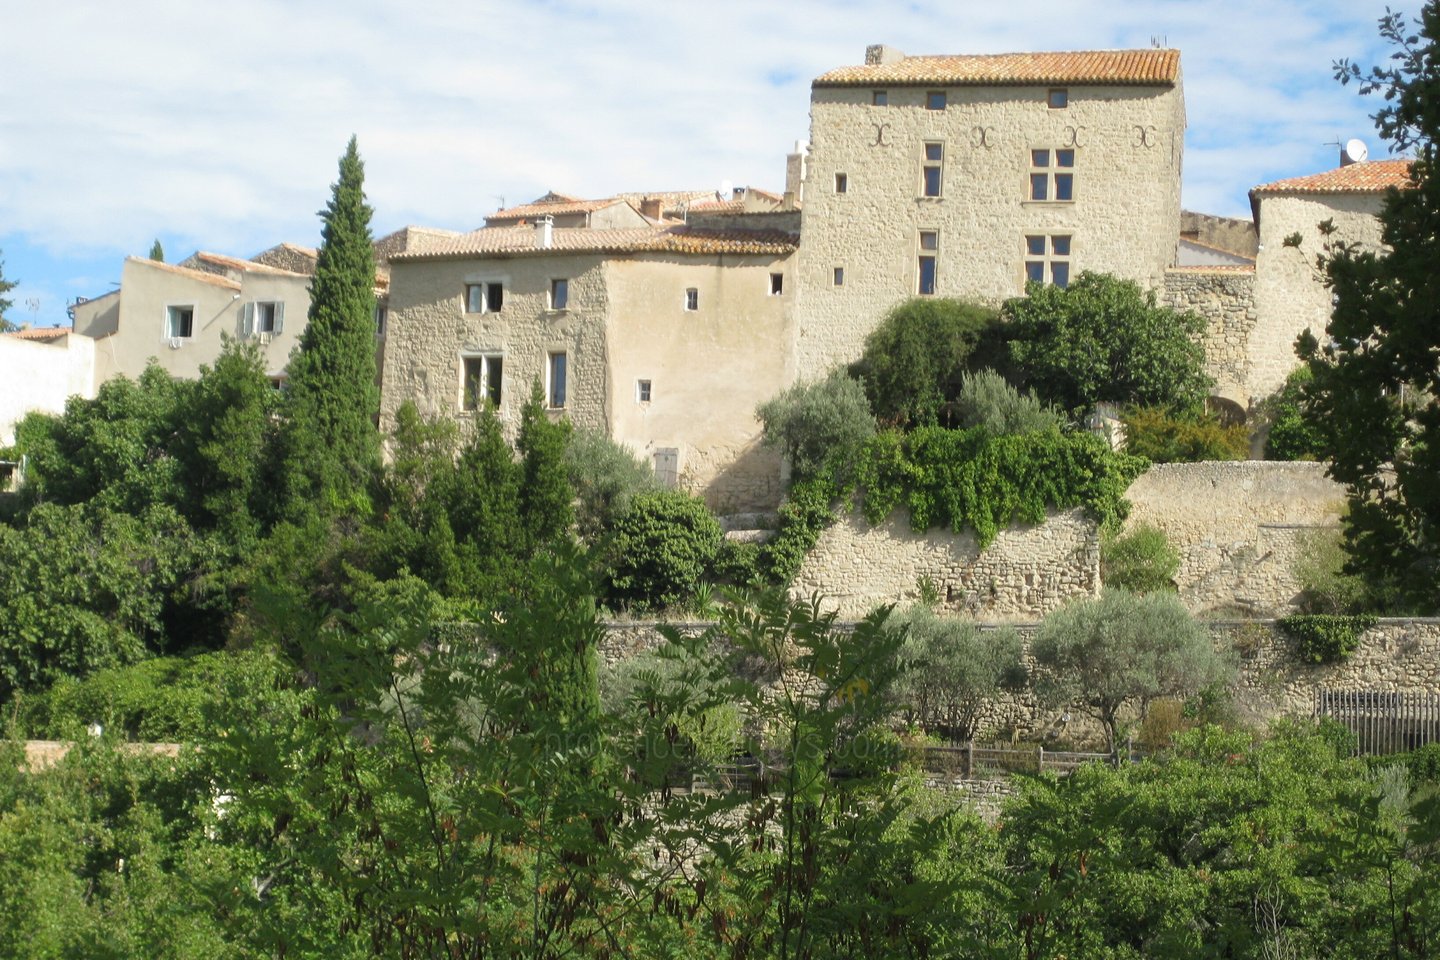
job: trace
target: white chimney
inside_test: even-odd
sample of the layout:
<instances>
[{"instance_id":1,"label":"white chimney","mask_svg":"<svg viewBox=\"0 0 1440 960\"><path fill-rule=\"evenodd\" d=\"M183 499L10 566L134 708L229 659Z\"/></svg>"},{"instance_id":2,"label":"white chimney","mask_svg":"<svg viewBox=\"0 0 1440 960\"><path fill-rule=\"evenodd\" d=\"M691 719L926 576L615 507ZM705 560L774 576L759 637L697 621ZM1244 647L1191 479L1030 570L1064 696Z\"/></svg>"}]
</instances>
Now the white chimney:
<instances>
[{"instance_id":1,"label":"white chimney","mask_svg":"<svg viewBox=\"0 0 1440 960\"><path fill-rule=\"evenodd\" d=\"M535 224L536 232L536 246L540 249L550 249L553 245L553 217L547 215L537 220Z\"/></svg>"}]
</instances>

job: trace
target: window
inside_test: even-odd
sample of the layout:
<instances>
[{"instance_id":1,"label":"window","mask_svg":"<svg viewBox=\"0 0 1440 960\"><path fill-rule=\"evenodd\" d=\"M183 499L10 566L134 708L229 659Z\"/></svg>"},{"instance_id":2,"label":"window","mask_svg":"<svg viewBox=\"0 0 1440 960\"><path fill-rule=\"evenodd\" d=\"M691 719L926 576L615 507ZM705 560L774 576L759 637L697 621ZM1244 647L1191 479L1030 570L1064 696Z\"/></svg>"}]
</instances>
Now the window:
<instances>
[{"instance_id":1,"label":"window","mask_svg":"<svg viewBox=\"0 0 1440 960\"><path fill-rule=\"evenodd\" d=\"M547 396L548 406L553 409L559 409L565 407L567 388L567 354L563 352L553 352L548 354L547 371Z\"/></svg>"},{"instance_id":2,"label":"window","mask_svg":"<svg viewBox=\"0 0 1440 960\"><path fill-rule=\"evenodd\" d=\"M388 309L386 305L377 303L374 314L376 334L377 338L383 339L386 335L386 331L388 319Z\"/></svg>"},{"instance_id":3,"label":"window","mask_svg":"<svg viewBox=\"0 0 1440 960\"><path fill-rule=\"evenodd\" d=\"M636 401L639 403L649 403L651 400L651 381L647 379L636 380Z\"/></svg>"},{"instance_id":4,"label":"window","mask_svg":"<svg viewBox=\"0 0 1440 960\"><path fill-rule=\"evenodd\" d=\"M193 326L194 310L193 306L187 305L183 306L167 306L166 327L165 336L169 338L190 338L193 334Z\"/></svg>"},{"instance_id":5,"label":"window","mask_svg":"<svg viewBox=\"0 0 1440 960\"><path fill-rule=\"evenodd\" d=\"M920 231L919 236L918 277L917 292L921 295L932 295L936 293L936 262L938 250L938 233L934 231Z\"/></svg>"},{"instance_id":6,"label":"window","mask_svg":"<svg viewBox=\"0 0 1440 960\"><path fill-rule=\"evenodd\" d=\"M242 311L242 335L246 337L277 334L283 331L284 302L251 302L245 304Z\"/></svg>"},{"instance_id":7,"label":"window","mask_svg":"<svg viewBox=\"0 0 1440 960\"><path fill-rule=\"evenodd\" d=\"M945 91L928 91L926 97L926 108L929 110L942 111L946 109L946 104L947 96Z\"/></svg>"},{"instance_id":8,"label":"window","mask_svg":"<svg viewBox=\"0 0 1440 960\"><path fill-rule=\"evenodd\" d=\"M1073 201L1073 170L1075 166L1075 149L1036 149L1031 151L1029 199L1040 201Z\"/></svg>"},{"instance_id":9,"label":"window","mask_svg":"<svg viewBox=\"0 0 1440 960\"><path fill-rule=\"evenodd\" d=\"M842 194L847 192L848 186L848 178L846 173L836 173L834 182L835 186L835 192Z\"/></svg>"},{"instance_id":10,"label":"window","mask_svg":"<svg viewBox=\"0 0 1440 960\"><path fill-rule=\"evenodd\" d=\"M924 146L924 161L922 167L922 195L926 197L941 197L943 161L944 150L942 142L926 142Z\"/></svg>"},{"instance_id":11,"label":"window","mask_svg":"<svg viewBox=\"0 0 1440 960\"><path fill-rule=\"evenodd\" d=\"M685 292L685 310L690 311L698 310L698 288L688 288Z\"/></svg>"},{"instance_id":12,"label":"window","mask_svg":"<svg viewBox=\"0 0 1440 960\"><path fill-rule=\"evenodd\" d=\"M479 410L484 401L497 408L501 402L501 393L503 373L503 356L498 354L463 357L462 409L469 411Z\"/></svg>"},{"instance_id":13,"label":"window","mask_svg":"<svg viewBox=\"0 0 1440 960\"><path fill-rule=\"evenodd\" d=\"M833 268L833 286L843 286L844 282L844 268L839 266Z\"/></svg>"},{"instance_id":14,"label":"window","mask_svg":"<svg viewBox=\"0 0 1440 960\"><path fill-rule=\"evenodd\" d=\"M1050 108L1055 109L1062 109L1068 107L1068 90L1064 88L1053 88L1048 91L1047 101Z\"/></svg>"},{"instance_id":15,"label":"window","mask_svg":"<svg viewBox=\"0 0 1440 960\"><path fill-rule=\"evenodd\" d=\"M888 106L888 90L874 90L872 93L872 104L876 106Z\"/></svg>"},{"instance_id":16,"label":"window","mask_svg":"<svg viewBox=\"0 0 1440 960\"><path fill-rule=\"evenodd\" d=\"M1071 235L1026 235L1025 240L1026 249L1025 270L1027 282L1049 283L1062 288L1068 285L1071 263Z\"/></svg>"},{"instance_id":17,"label":"window","mask_svg":"<svg viewBox=\"0 0 1440 960\"><path fill-rule=\"evenodd\" d=\"M563 310L567 308L568 298L568 279L551 279L550 306L552 310Z\"/></svg>"},{"instance_id":18,"label":"window","mask_svg":"<svg viewBox=\"0 0 1440 960\"><path fill-rule=\"evenodd\" d=\"M503 284L496 282L465 284L466 308L466 313L487 313L500 312L503 305Z\"/></svg>"},{"instance_id":19,"label":"window","mask_svg":"<svg viewBox=\"0 0 1440 960\"><path fill-rule=\"evenodd\" d=\"M771 296L777 296L783 294L783 273L770 273L770 286L769 291Z\"/></svg>"}]
</instances>

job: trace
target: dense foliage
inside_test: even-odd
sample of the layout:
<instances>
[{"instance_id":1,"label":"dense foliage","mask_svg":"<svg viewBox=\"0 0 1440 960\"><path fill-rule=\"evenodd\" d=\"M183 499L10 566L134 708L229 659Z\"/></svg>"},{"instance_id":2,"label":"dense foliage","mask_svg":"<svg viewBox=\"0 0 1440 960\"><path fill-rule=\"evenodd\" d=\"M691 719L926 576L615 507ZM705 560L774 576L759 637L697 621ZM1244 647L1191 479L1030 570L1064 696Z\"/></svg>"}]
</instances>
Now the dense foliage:
<instances>
[{"instance_id":1,"label":"dense foliage","mask_svg":"<svg viewBox=\"0 0 1440 960\"><path fill-rule=\"evenodd\" d=\"M1244 425L1225 426L1213 415L1193 411L1177 415L1162 407L1131 407L1126 410L1122 418L1126 451L1156 463L1192 462L1247 459L1249 454L1249 433Z\"/></svg>"},{"instance_id":2,"label":"dense foliage","mask_svg":"<svg viewBox=\"0 0 1440 960\"><path fill-rule=\"evenodd\" d=\"M1376 624L1376 617L1368 615L1296 614L1279 619L1277 624L1294 639L1298 654L1304 661L1319 664L1335 664L1347 659L1358 646L1361 635Z\"/></svg>"},{"instance_id":3,"label":"dense foliage","mask_svg":"<svg viewBox=\"0 0 1440 960\"><path fill-rule=\"evenodd\" d=\"M620 516L627 511L635 495L659 489L651 466L637 458L630 449L613 441L601 431L576 427L571 432L564 454L565 472L574 491L577 534L593 542Z\"/></svg>"},{"instance_id":4,"label":"dense foliage","mask_svg":"<svg viewBox=\"0 0 1440 960\"><path fill-rule=\"evenodd\" d=\"M963 428L981 427L995 434L1004 434L1058 431L1064 425L1062 416L1055 410L1042 402L1032 393L1019 391L993 370L987 369L963 376L955 407L957 425Z\"/></svg>"},{"instance_id":5,"label":"dense foliage","mask_svg":"<svg viewBox=\"0 0 1440 960\"><path fill-rule=\"evenodd\" d=\"M792 386L759 407L755 414L764 427L764 444L778 447L788 460L795 479L810 477L827 468L844 470L862 444L876 432L876 423L862 384L838 369L822 380Z\"/></svg>"},{"instance_id":6,"label":"dense foliage","mask_svg":"<svg viewBox=\"0 0 1440 960\"><path fill-rule=\"evenodd\" d=\"M1012 628L981 629L971 620L940 616L922 602L892 616L888 626L904 631L905 638L899 652L900 668L894 694L907 721L960 743L976 737L986 710L1002 692L1023 689L1027 678L1019 635Z\"/></svg>"},{"instance_id":7,"label":"dense foliage","mask_svg":"<svg viewBox=\"0 0 1440 960\"><path fill-rule=\"evenodd\" d=\"M1315 379L1307 394L1331 461L1330 474L1349 489L1346 539L1354 568L1379 589L1390 607L1431 612L1440 610L1440 457L1440 299L1440 274L1433 268L1440 256L1440 144L1440 116L1433 107L1440 97L1440 73L1435 66L1440 45L1440 4L1429 0L1413 28L1398 14L1388 13L1381 21L1381 35L1396 48L1389 62L1366 71L1344 60L1336 65L1339 79L1358 82L1362 93L1383 93L1386 103L1375 116L1380 133L1401 153L1413 154L1410 187L1387 193L1380 216L1383 250L1369 250L1333 239L1333 224L1321 224L1326 250L1318 258L1333 294L1334 308L1323 338L1304 336L1299 349Z\"/></svg>"},{"instance_id":8,"label":"dense foliage","mask_svg":"<svg viewBox=\"0 0 1440 960\"><path fill-rule=\"evenodd\" d=\"M994 334L999 315L990 307L948 298L918 297L903 302L890 311L867 338L861 358L850 366L850 374L863 383L873 412L882 423L895 426L935 424L942 420L942 408L958 394L963 374L972 355L986 338Z\"/></svg>"},{"instance_id":9,"label":"dense foliage","mask_svg":"<svg viewBox=\"0 0 1440 960\"><path fill-rule=\"evenodd\" d=\"M1031 284L1026 297L1009 301L1005 307L1012 362L1039 396L1069 411L1087 411L1102 402L1170 407L1179 410L1195 409L1203 402L1211 381L1204 373L1204 351L1197 338L1204 328L1201 317L1157 306L1154 292L1143 292L1137 283L1107 275L1082 272L1068 287Z\"/></svg>"},{"instance_id":10,"label":"dense foliage","mask_svg":"<svg viewBox=\"0 0 1440 960\"><path fill-rule=\"evenodd\" d=\"M1315 380L1310 366L1301 366L1289 374L1281 388L1264 402L1262 411L1267 431L1265 449L1265 459L1287 461L1322 459L1325 453L1323 430L1310 409L1306 394Z\"/></svg>"},{"instance_id":11,"label":"dense foliage","mask_svg":"<svg viewBox=\"0 0 1440 960\"><path fill-rule=\"evenodd\" d=\"M691 596L717 555L723 535L719 524L700 499L678 491L660 491L635 496L627 513L618 518L607 539L609 578L608 597L618 603L643 609L675 605Z\"/></svg>"},{"instance_id":12,"label":"dense foliage","mask_svg":"<svg viewBox=\"0 0 1440 960\"><path fill-rule=\"evenodd\" d=\"M1124 589L1137 593L1176 590L1175 580L1181 561L1180 553L1169 541L1164 532L1150 524L1139 524L1122 534L1101 537L1101 578L1104 586Z\"/></svg>"}]
</instances>

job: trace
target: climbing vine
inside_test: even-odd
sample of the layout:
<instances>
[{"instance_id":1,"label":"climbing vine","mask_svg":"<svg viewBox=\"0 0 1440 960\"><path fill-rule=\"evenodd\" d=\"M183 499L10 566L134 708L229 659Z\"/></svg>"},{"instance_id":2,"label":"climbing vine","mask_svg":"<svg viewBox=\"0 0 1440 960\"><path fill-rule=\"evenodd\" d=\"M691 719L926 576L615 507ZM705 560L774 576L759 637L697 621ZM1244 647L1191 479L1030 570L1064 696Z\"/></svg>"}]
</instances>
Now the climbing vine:
<instances>
[{"instance_id":1,"label":"climbing vine","mask_svg":"<svg viewBox=\"0 0 1440 960\"><path fill-rule=\"evenodd\" d=\"M1277 624L1295 640L1300 657L1306 662L1318 664L1337 664L1348 658L1358 646L1361 635L1377 623L1377 618L1369 615L1351 615L1297 614L1280 619Z\"/></svg>"}]
</instances>

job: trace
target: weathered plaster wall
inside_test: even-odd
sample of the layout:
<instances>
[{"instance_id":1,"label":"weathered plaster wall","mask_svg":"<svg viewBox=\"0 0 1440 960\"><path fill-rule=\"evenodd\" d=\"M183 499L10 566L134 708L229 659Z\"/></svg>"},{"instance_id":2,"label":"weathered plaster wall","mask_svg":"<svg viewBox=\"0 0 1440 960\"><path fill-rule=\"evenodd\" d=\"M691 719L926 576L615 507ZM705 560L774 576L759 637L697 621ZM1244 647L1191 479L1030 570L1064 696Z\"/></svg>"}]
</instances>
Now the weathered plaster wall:
<instances>
[{"instance_id":1,"label":"weathered plaster wall","mask_svg":"<svg viewBox=\"0 0 1440 960\"><path fill-rule=\"evenodd\" d=\"M54 341L42 342L31 341L12 336L0 336L0 447L14 443L14 425L30 412L63 413L68 399L72 394L88 398L94 396L94 372L96 341L86 336L69 334Z\"/></svg>"},{"instance_id":2,"label":"weathered plaster wall","mask_svg":"<svg viewBox=\"0 0 1440 960\"><path fill-rule=\"evenodd\" d=\"M1298 335L1308 328L1319 337L1332 314L1331 291L1324 284L1315 260L1323 241L1317 226L1327 219L1335 224L1336 237L1374 251L1381 248L1381 229L1377 216L1384 198L1377 194L1262 196L1259 201L1259 251L1256 264L1256 310L1259 320L1249 347L1251 362L1250 392L1260 399L1280 388L1286 375L1298 365L1293 346ZM1301 235L1300 247L1286 246L1284 240L1293 234Z\"/></svg>"},{"instance_id":3,"label":"weathered plaster wall","mask_svg":"<svg viewBox=\"0 0 1440 960\"><path fill-rule=\"evenodd\" d=\"M872 106L872 89L817 88L811 94L811 146L806 175L795 349L800 379L813 379L859 354L865 337L891 306L917 292L918 232L937 231L937 294L997 302L1023 293L1026 235L1072 236L1071 275L1086 270L1110 272L1157 288L1174 257L1179 235L1179 188L1185 121L1182 91L1178 87L1070 86L1068 108L1049 109L1045 87L951 87L945 110L926 110L924 86L890 88L887 106ZM1070 147L1076 149L1073 202L1029 201L1030 150ZM925 142L944 144L941 197L920 196ZM835 175L846 175L846 191L835 192ZM845 269L843 287L832 283L836 267Z\"/></svg>"},{"instance_id":4,"label":"weathered plaster wall","mask_svg":"<svg viewBox=\"0 0 1440 960\"><path fill-rule=\"evenodd\" d=\"M1214 394L1235 401L1244 411L1250 407L1249 385L1252 362L1249 350L1257 319L1254 299L1255 273L1253 267L1192 267L1166 270L1161 303L1178 311L1193 312L1204 318L1207 324L1202 339L1205 349L1205 372L1215 380Z\"/></svg>"},{"instance_id":5,"label":"weathered plaster wall","mask_svg":"<svg viewBox=\"0 0 1440 960\"><path fill-rule=\"evenodd\" d=\"M1054 514L1042 525L1004 529L987 549L979 551L972 532L957 534L945 530L911 531L907 514L900 510L874 528L860 514L848 514L823 532L791 584L792 595L803 597L818 594L844 617L860 617L881 603L918 599L920 578L930 577L941 598L943 608L987 619L1012 620L1034 619L1076 597L1094 596L1099 588L1099 548L1094 525L1079 509Z\"/></svg>"},{"instance_id":6,"label":"weathered plaster wall","mask_svg":"<svg viewBox=\"0 0 1440 960\"><path fill-rule=\"evenodd\" d=\"M1324 464L1239 461L1156 465L1135 481L1126 494L1132 505L1127 530L1144 523L1160 528L1178 549L1182 557L1177 582L1181 598L1192 611L1233 611L1262 616L1288 613L1300 588L1293 567L1311 536L1337 523L1345 489L1324 475Z\"/></svg>"}]
</instances>

